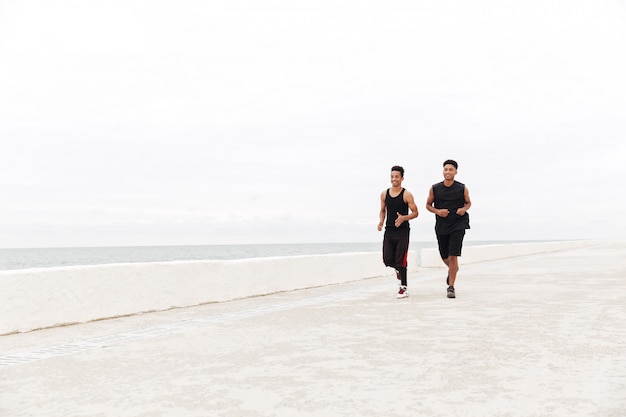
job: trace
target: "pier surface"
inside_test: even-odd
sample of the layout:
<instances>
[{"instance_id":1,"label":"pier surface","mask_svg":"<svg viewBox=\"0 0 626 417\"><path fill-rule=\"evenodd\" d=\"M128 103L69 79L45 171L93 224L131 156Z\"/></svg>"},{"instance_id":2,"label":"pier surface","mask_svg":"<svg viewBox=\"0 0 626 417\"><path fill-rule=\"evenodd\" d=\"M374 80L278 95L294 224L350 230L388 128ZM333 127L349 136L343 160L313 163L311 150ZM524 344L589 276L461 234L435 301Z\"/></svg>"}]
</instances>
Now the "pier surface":
<instances>
[{"instance_id":1,"label":"pier surface","mask_svg":"<svg viewBox=\"0 0 626 417\"><path fill-rule=\"evenodd\" d=\"M386 277L99 321L0 337L0 416L90 416L176 416L289 416L386 416L504 416L508 417L547 416L624 417L626 404L626 242L600 242L593 246L464 265L459 273L455 299L446 299L445 269L423 268L409 275L409 299L396 300L397 279Z\"/></svg>"}]
</instances>

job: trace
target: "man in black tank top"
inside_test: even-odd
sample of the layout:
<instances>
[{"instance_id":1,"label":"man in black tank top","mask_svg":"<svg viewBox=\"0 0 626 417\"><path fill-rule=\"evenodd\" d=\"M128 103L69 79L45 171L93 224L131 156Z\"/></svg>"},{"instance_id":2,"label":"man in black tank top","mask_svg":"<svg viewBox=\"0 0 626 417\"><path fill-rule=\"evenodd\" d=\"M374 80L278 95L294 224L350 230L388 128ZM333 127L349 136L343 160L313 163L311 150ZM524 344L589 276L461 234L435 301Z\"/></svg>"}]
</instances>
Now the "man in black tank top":
<instances>
[{"instance_id":1,"label":"man in black tank top","mask_svg":"<svg viewBox=\"0 0 626 417\"><path fill-rule=\"evenodd\" d=\"M447 298L455 298L455 290L454 286L459 268L458 259L461 254L462 246L465 230L470 228L468 211L471 206L468 188L462 183L455 181L458 165L454 160L446 160L443 164L443 171L444 181L433 185L430 189L426 205L427 210L436 215L435 229L441 258L448 268L447 286Z\"/></svg>"},{"instance_id":2,"label":"man in black tank top","mask_svg":"<svg viewBox=\"0 0 626 417\"><path fill-rule=\"evenodd\" d=\"M408 298L407 283L407 261L409 242L410 220L418 217L418 210L412 194L401 186L404 178L404 169L400 166L392 166L391 171L391 187L381 193L380 198L381 203L378 228L380 232L385 224L383 247L383 261L386 266L393 267L396 271L396 276L400 282L400 286L397 298Z\"/></svg>"}]
</instances>

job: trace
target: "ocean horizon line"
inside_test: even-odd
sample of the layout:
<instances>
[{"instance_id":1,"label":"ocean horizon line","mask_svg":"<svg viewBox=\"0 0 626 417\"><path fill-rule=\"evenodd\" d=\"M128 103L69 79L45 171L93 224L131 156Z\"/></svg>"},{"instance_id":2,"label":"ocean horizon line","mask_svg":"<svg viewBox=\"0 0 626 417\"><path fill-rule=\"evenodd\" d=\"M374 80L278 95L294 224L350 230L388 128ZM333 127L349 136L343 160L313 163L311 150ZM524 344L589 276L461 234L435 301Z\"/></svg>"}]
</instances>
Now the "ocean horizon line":
<instances>
[{"instance_id":1,"label":"ocean horizon line","mask_svg":"<svg viewBox=\"0 0 626 417\"><path fill-rule=\"evenodd\" d=\"M182 261L250 259L272 257L285 257L307 255L323 255L327 254L382 251L382 241L374 242L326 242L304 243L230 244L156 245L102 246L25 248L0 248L0 271L40 268L112 264L125 263L140 263ZM469 240L464 242L464 246L542 242L547 240L492 240L476 241ZM408 249L418 251L418 258L421 249L438 247L435 239L426 241L411 241Z\"/></svg>"},{"instance_id":2,"label":"ocean horizon line","mask_svg":"<svg viewBox=\"0 0 626 417\"><path fill-rule=\"evenodd\" d=\"M275 246L298 245L336 245L369 244L382 244L382 239L375 241L339 241L317 242L282 242L260 243L202 243L158 244L121 244L117 245L113 244L97 245L70 245L48 246L10 246L0 247L0 250L29 250L52 249L89 249L112 248L132 248L145 247L152 248L175 247L207 247L226 246L230 247L235 246ZM525 239L495 240L491 239L477 240L466 239L463 243L468 245L487 244L526 243L537 242L562 241L583 240L591 240L589 239ZM411 240L410 244L437 243L436 238L429 240Z\"/></svg>"}]
</instances>

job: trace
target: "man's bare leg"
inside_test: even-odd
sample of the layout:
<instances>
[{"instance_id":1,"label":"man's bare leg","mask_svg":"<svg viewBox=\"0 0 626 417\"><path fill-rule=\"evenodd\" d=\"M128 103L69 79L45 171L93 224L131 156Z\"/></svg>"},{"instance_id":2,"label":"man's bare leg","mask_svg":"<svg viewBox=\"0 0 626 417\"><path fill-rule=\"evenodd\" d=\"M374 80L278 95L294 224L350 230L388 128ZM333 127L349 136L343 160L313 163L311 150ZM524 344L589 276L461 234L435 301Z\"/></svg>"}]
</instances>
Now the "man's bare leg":
<instances>
[{"instance_id":1,"label":"man's bare leg","mask_svg":"<svg viewBox=\"0 0 626 417\"><path fill-rule=\"evenodd\" d=\"M450 256L442 261L448 266L448 275L447 282L449 286L448 289L448 298L455 298L454 284L455 282L457 273L459 269L458 260L458 256Z\"/></svg>"},{"instance_id":2,"label":"man's bare leg","mask_svg":"<svg viewBox=\"0 0 626 417\"><path fill-rule=\"evenodd\" d=\"M458 270L459 270L458 257L456 256L450 256L444 260L444 262L448 267L449 286L454 286Z\"/></svg>"}]
</instances>

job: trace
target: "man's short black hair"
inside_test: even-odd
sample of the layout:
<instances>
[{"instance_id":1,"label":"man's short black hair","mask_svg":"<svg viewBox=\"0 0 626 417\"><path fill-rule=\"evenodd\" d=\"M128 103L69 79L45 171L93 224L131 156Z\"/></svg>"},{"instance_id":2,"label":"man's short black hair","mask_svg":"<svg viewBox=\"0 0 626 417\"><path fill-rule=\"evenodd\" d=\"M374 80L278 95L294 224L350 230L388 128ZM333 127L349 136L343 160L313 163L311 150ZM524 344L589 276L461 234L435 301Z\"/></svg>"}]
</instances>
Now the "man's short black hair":
<instances>
[{"instance_id":1,"label":"man's short black hair","mask_svg":"<svg viewBox=\"0 0 626 417\"><path fill-rule=\"evenodd\" d=\"M456 168L454 169L458 169L458 165L456 161L449 159L443 163L443 166L450 164L454 166Z\"/></svg>"},{"instance_id":2,"label":"man's short black hair","mask_svg":"<svg viewBox=\"0 0 626 417\"><path fill-rule=\"evenodd\" d=\"M396 165L391 168L391 171L397 171L401 173L401 177L404 177L404 168L402 166Z\"/></svg>"}]
</instances>

